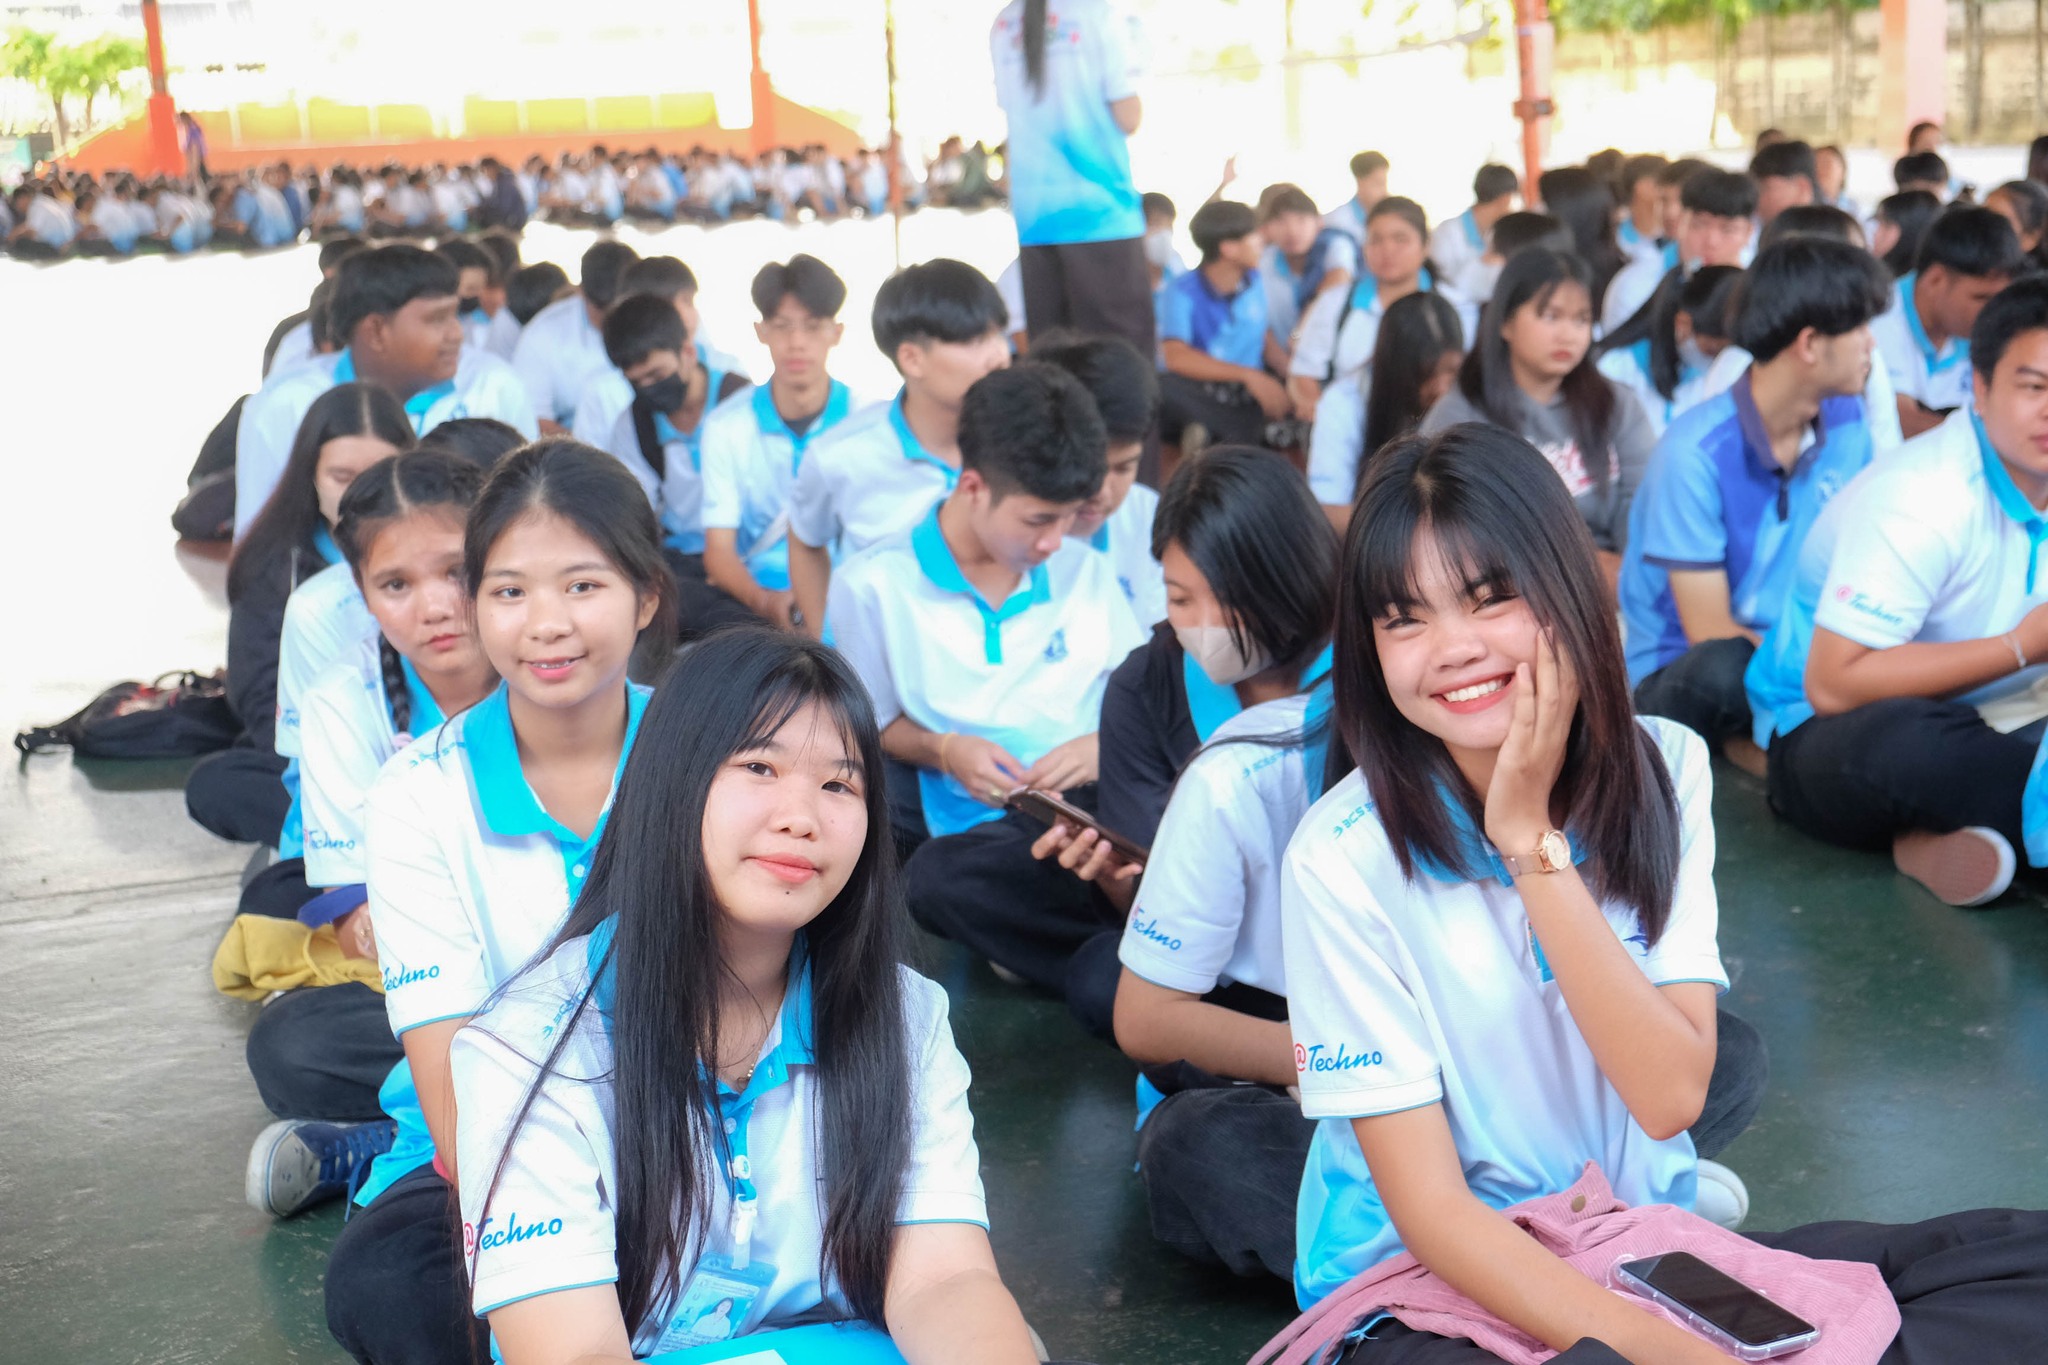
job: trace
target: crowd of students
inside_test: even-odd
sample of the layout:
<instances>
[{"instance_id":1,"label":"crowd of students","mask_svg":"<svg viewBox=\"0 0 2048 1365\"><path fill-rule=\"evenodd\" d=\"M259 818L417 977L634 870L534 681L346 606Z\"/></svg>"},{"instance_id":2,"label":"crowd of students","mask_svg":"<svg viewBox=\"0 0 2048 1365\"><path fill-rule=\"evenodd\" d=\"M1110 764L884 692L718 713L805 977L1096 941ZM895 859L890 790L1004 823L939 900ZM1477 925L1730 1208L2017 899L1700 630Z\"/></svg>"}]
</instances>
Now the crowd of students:
<instances>
[{"instance_id":1,"label":"crowd of students","mask_svg":"<svg viewBox=\"0 0 2048 1365\"><path fill-rule=\"evenodd\" d=\"M1826 197L1813 148L1780 141L1747 174L1641 156L1545 173L1534 206L1506 167L1481 168L1471 210L1433 229L1374 153L1354 161L1358 195L1327 215L1293 186L1195 212L1196 268L1148 244L1162 346L1028 324L974 267L937 258L887 280L866 324L902 385L864 402L833 376L847 288L814 256L765 263L750 284L771 371L757 381L703 336L691 269L601 238L575 282L517 267L517 240L329 244L311 307L274 334L265 384L223 422L203 485L233 539L229 679L245 742L194 769L187 804L210 830L277 850L239 908L302 933L318 978L263 1005L247 1059L273 1123L251 1148L246 1196L276 1216L350 1199L325 1275L328 1326L361 1362L623 1360L776 1329L884 1333L909 1361L1030 1361L1040 1354L992 1255L962 1062L938 987L905 965L913 922L1068 1003L1082 1027L1135 1063L1138 1167L1157 1239L1183 1255L1290 1282L1331 1360L1524 1359L1473 1343L1514 1339L1578 1362L1723 1360L1717 1348L1584 1276L1502 1213L1569 1192L1575 1210L1672 1205L1733 1228L1749 1198L1719 1155L1764 1102L1767 1040L1725 1010L1710 804L1714 751L1765 773L1771 809L1817 839L1879 851L1952 906L1991 902L2048 842L2037 756L2048 717L2048 289L2030 181L1947 206L1889 245ZM1735 1242L1786 1301L1846 1336L1846 1301L1812 1292L1810 1258L1857 1263L1901 1328L1877 1361L2032 1358L2048 1321L2048 1215L1994 1209L1898 1228L1838 1223ZM1428 1289L1381 1283L1404 1250Z\"/></svg>"},{"instance_id":2,"label":"crowd of students","mask_svg":"<svg viewBox=\"0 0 2048 1365\"><path fill-rule=\"evenodd\" d=\"M0 202L0 244L18 259L46 262L73 256L124 257L140 252L186 254L203 248L248 250L345 235L414 239L500 228L518 231L530 220L604 229L622 222L719 224L755 216L783 221L881 215L889 210L890 180L887 152L866 148L844 159L815 144L767 151L751 159L698 147L686 153L593 149L548 160L536 154L515 167L489 155L467 164L295 167L285 161L242 172L163 177L119 171L98 175L55 168L10 187ZM981 209L1007 202L1007 178L1002 151L952 137L921 167L906 152L897 164L902 205Z\"/></svg>"}]
</instances>

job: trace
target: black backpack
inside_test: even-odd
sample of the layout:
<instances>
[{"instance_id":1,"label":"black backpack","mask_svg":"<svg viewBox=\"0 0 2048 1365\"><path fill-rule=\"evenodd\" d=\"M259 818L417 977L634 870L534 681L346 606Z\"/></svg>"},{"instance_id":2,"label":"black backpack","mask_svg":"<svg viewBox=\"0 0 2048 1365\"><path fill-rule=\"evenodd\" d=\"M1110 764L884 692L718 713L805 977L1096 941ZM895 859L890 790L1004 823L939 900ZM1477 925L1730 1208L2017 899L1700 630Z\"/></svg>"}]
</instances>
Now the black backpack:
<instances>
[{"instance_id":1,"label":"black backpack","mask_svg":"<svg viewBox=\"0 0 2048 1365\"><path fill-rule=\"evenodd\" d=\"M197 756L232 747L242 729L230 706L223 677L173 671L148 684L128 680L106 689L78 712L54 724L21 731L13 742L24 756L68 745L78 757L111 759L150 759Z\"/></svg>"}]
</instances>

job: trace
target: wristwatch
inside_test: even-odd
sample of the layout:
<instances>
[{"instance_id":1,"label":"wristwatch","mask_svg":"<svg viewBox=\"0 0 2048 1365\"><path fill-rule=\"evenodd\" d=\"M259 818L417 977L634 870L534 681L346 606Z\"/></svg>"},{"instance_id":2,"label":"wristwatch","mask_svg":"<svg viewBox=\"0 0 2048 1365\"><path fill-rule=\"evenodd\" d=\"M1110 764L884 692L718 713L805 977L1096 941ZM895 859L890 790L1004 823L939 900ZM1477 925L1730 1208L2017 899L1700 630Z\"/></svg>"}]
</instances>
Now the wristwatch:
<instances>
[{"instance_id":1,"label":"wristwatch","mask_svg":"<svg viewBox=\"0 0 2048 1365\"><path fill-rule=\"evenodd\" d=\"M1572 866L1572 853L1569 840L1563 832L1553 829L1542 835L1534 852L1517 855L1502 855L1502 860L1512 877L1518 878L1533 873L1555 873Z\"/></svg>"}]
</instances>

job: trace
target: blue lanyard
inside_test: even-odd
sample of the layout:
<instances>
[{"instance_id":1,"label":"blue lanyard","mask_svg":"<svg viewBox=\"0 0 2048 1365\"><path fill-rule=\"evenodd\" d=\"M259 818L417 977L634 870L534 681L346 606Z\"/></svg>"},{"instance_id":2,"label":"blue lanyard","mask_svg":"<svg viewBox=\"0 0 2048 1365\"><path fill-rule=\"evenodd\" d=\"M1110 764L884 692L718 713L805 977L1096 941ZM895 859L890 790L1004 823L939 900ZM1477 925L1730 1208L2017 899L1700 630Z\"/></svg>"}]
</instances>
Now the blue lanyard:
<instances>
[{"instance_id":1,"label":"blue lanyard","mask_svg":"<svg viewBox=\"0 0 2048 1365\"><path fill-rule=\"evenodd\" d=\"M1943 358L1929 339L1919 316L1914 297L1917 271L1903 276L1898 283L1902 312L1911 337L1926 362L1930 375L1939 373L1967 360L1969 355L1969 343L1967 338L1951 338L1949 354Z\"/></svg>"},{"instance_id":2,"label":"blue lanyard","mask_svg":"<svg viewBox=\"0 0 2048 1365\"><path fill-rule=\"evenodd\" d=\"M1971 422L1978 443L1987 484L2002 511L2021 526L2029 538L2029 554L2025 582L2026 592L2030 595L2035 592L2039 552L2043 541L2048 539L2048 519L2035 510L2016 486L2002 459L1991 444L1980 417L1972 412Z\"/></svg>"}]
</instances>

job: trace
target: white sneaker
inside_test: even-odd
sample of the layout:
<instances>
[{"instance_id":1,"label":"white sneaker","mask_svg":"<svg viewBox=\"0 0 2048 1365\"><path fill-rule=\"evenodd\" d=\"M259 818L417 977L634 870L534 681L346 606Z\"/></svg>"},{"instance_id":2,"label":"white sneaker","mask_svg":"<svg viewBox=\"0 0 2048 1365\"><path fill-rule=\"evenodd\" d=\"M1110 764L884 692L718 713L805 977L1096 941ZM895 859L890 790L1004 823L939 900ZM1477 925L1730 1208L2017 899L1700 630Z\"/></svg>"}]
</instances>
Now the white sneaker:
<instances>
[{"instance_id":1,"label":"white sneaker","mask_svg":"<svg viewBox=\"0 0 2048 1365\"><path fill-rule=\"evenodd\" d=\"M1746 1219L1750 1206L1750 1198L1744 1182L1733 1170L1717 1162L1703 1159L1697 1162L1697 1189L1695 1211L1698 1215L1720 1226L1731 1230L1738 1229Z\"/></svg>"},{"instance_id":2,"label":"white sneaker","mask_svg":"<svg viewBox=\"0 0 2048 1365\"><path fill-rule=\"evenodd\" d=\"M991 959L987 963L992 973L1000 980L1010 985L1022 987L1029 984L1022 975Z\"/></svg>"},{"instance_id":3,"label":"white sneaker","mask_svg":"<svg viewBox=\"0 0 2048 1365\"><path fill-rule=\"evenodd\" d=\"M1896 836L1893 845L1894 862L1900 872L1918 882L1940 901L1955 907L1977 907L1994 900L2009 887L2016 869L2015 851L2004 836L1991 828L1973 826L1942 834L1914 830Z\"/></svg>"}]
</instances>

